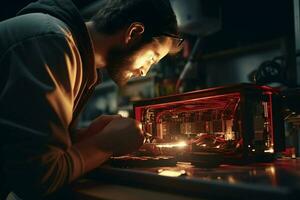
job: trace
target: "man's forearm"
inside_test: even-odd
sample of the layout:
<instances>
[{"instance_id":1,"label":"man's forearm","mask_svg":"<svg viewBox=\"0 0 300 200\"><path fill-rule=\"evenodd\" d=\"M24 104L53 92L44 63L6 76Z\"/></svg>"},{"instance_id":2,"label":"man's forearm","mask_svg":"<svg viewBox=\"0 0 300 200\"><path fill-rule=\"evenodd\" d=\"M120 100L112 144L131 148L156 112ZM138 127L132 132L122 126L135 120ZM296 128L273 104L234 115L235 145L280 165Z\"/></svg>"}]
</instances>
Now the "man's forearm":
<instances>
[{"instance_id":1,"label":"man's forearm","mask_svg":"<svg viewBox=\"0 0 300 200\"><path fill-rule=\"evenodd\" d=\"M99 144L95 143L97 142L94 137L90 137L90 138L85 139L77 143L73 146L78 152L82 158L82 159L84 163L84 172L87 172L92 170L99 166L109 159L110 156L114 153L102 150L99 148Z\"/></svg>"}]
</instances>

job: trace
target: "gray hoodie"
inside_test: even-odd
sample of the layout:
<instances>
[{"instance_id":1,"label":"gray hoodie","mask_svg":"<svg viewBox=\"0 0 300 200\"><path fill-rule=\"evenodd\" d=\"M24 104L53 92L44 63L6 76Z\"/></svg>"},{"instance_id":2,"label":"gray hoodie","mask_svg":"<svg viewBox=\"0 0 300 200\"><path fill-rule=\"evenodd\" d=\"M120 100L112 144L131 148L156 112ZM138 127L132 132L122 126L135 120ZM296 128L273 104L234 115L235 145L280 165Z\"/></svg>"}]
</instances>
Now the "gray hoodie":
<instances>
[{"instance_id":1,"label":"gray hoodie","mask_svg":"<svg viewBox=\"0 0 300 200\"><path fill-rule=\"evenodd\" d=\"M7 187L8 191L12 191L22 198L27 199L37 199L56 191L85 173L83 158L72 144L71 133L78 115L89 95L98 82L98 78L94 63L93 47L87 29L77 9L70 0L41 0L24 8L16 17L0 22L0 150L0 182Z\"/></svg>"}]
</instances>

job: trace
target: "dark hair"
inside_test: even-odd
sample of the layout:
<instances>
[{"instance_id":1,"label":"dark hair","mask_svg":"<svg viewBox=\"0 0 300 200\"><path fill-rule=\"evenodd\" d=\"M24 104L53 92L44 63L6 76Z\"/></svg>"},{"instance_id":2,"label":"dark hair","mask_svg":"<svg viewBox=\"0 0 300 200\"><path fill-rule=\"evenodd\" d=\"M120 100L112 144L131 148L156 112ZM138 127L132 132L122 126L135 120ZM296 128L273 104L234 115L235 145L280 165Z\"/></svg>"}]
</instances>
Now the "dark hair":
<instances>
[{"instance_id":1,"label":"dark hair","mask_svg":"<svg viewBox=\"0 0 300 200\"><path fill-rule=\"evenodd\" d=\"M102 32L108 34L112 34L125 27L129 25L133 22L140 22L144 24L145 28L145 35L152 37L162 36L168 34L174 35L178 35L178 30L176 17L172 8L170 4L169 0L106 0L103 7L99 10L97 14L90 19L94 22L96 27L97 31Z\"/></svg>"}]
</instances>

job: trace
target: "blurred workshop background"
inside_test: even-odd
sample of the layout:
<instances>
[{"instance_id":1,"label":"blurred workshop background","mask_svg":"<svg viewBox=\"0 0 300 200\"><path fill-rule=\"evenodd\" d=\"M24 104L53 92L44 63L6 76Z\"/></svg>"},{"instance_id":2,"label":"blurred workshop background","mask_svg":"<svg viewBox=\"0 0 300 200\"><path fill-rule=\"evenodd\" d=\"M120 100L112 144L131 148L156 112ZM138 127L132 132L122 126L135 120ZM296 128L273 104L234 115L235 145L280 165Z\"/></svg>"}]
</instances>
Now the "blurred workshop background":
<instances>
[{"instance_id":1,"label":"blurred workshop background","mask_svg":"<svg viewBox=\"0 0 300 200\"><path fill-rule=\"evenodd\" d=\"M300 9L299 0L174 0L170 0L177 16L181 33L185 40L183 50L175 56L168 56L150 70L148 77L132 79L125 88L121 90L103 73L104 82L99 86L83 112L80 125L85 126L89 124L90 120L102 114L121 114L132 117L132 101L168 95L176 93L176 89L180 92L184 92L224 85L240 83L253 83L273 86L280 88L284 97L285 115L287 144L294 143L299 146L299 103L297 103L299 99L300 72L298 56L300 47L300 19L299 15ZM33 0L12 0L1 2L0 11L0 21L14 16L16 12ZM74 0L81 12L83 17L87 20L97 11L105 0Z\"/></svg>"}]
</instances>

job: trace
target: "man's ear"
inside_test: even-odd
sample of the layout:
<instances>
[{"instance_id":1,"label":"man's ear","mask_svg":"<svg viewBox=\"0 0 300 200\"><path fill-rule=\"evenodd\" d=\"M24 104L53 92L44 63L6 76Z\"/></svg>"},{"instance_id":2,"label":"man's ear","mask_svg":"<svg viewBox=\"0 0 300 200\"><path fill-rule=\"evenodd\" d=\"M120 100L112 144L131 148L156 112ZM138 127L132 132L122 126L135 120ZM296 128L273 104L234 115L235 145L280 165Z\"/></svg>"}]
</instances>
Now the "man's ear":
<instances>
[{"instance_id":1,"label":"man's ear","mask_svg":"<svg viewBox=\"0 0 300 200\"><path fill-rule=\"evenodd\" d=\"M126 44L128 44L134 42L140 38L141 38L141 37L144 32L145 28L143 24L139 22L133 22L128 28L126 32L126 36L125 40Z\"/></svg>"}]
</instances>

